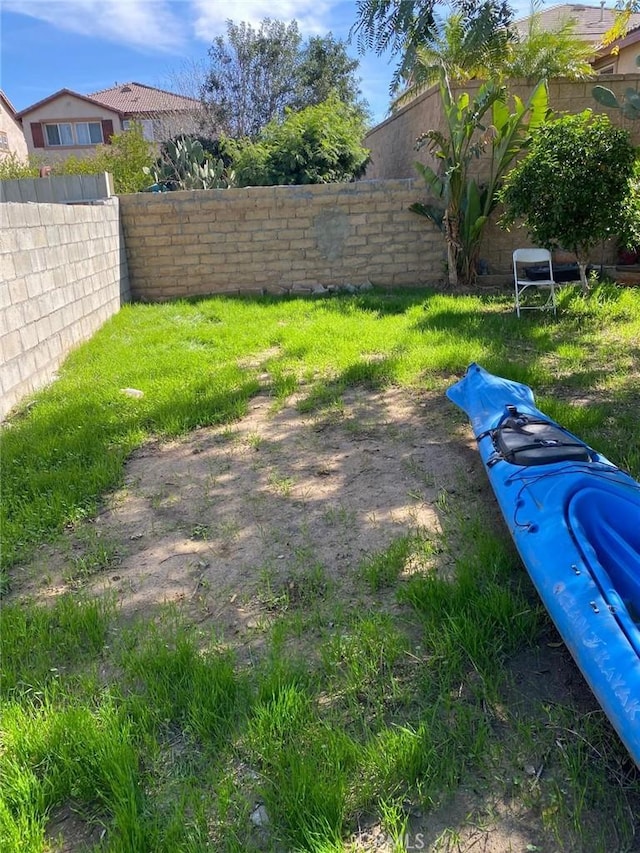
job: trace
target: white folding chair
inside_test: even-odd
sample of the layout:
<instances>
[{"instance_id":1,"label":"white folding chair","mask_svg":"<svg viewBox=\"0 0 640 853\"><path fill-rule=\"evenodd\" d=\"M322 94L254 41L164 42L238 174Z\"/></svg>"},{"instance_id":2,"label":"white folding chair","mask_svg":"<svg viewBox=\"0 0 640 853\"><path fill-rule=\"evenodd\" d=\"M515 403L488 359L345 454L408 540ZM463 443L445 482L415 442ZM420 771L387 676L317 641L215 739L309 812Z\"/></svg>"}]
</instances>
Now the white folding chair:
<instances>
[{"instance_id":1,"label":"white folding chair","mask_svg":"<svg viewBox=\"0 0 640 853\"><path fill-rule=\"evenodd\" d=\"M513 252L513 266L515 289L515 301L517 317L520 317L521 310L553 310L555 316L557 312L556 291L557 284L554 279L553 273L551 252L547 249L537 248L518 249ZM523 304L522 297L526 290L531 287L541 290L549 290L548 299L544 302L539 300L534 304ZM524 265L537 265L540 269L535 271L537 276L530 278L525 276Z\"/></svg>"}]
</instances>

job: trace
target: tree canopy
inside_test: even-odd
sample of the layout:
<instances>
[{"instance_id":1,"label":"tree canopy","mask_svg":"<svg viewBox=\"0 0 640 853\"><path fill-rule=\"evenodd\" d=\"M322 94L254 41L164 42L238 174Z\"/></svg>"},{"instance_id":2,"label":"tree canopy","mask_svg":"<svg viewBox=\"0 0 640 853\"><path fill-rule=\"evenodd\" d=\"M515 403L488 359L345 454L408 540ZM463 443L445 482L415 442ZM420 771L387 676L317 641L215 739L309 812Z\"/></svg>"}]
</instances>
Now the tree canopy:
<instances>
[{"instance_id":1,"label":"tree canopy","mask_svg":"<svg viewBox=\"0 0 640 853\"><path fill-rule=\"evenodd\" d=\"M521 220L535 243L550 249L560 247L574 252L579 262L583 287L587 285L585 271L589 251L603 239L618 235L626 200L629 196L635 158L628 131L613 125L606 115L593 115L589 110L580 114L564 116L541 126L535 134L528 154L507 177L500 197L506 209L501 222L506 228Z\"/></svg>"},{"instance_id":2,"label":"tree canopy","mask_svg":"<svg viewBox=\"0 0 640 853\"><path fill-rule=\"evenodd\" d=\"M227 22L227 34L216 38L209 50L209 67L202 88L201 95L207 111L220 131L232 138L255 137L271 120L282 120L288 107L298 110L324 102L333 93L342 101L365 112L366 104L361 98L356 71L359 63L348 56L345 44L330 34L313 37L303 44L296 20L286 23L265 18L257 29L247 23Z\"/></svg>"}]
</instances>

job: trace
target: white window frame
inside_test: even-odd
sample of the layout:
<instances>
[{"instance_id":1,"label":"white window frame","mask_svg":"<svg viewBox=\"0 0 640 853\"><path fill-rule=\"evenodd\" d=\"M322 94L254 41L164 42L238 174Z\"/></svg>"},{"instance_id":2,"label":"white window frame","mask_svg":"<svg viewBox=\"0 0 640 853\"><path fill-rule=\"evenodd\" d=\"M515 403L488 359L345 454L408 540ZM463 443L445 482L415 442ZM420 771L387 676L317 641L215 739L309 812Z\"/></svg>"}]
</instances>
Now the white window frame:
<instances>
[{"instance_id":1,"label":"white window frame","mask_svg":"<svg viewBox=\"0 0 640 853\"><path fill-rule=\"evenodd\" d=\"M0 150L9 151L9 147L8 132L0 130Z\"/></svg>"},{"instance_id":2,"label":"white window frame","mask_svg":"<svg viewBox=\"0 0 640 853\"><path fill-rule=\"evenodd\" d=\"M143 134L143 138L147 141L151 142L155 141L155 133L153 120L145 119L131 119L122 121L124 131L130 130L132 124L135 123L141 125Z\"/></svg>"},{"instance_id":3,"label":"white window frame","mask_svg":"<svg viewBox=\"0 0 640 853\"><path fill-rule=\"evenodd\" d=\"M48 122L43 122L46 147L56 148L67 147L88 147L100 144L104 141L102 128L102 124L100 120L88 120L77 122L68 121ZM78 126L85 126L90 140L91 136L90 125L98 126L100 138L98 141L83 142L79 142ZM52 142L49 133L49 128L57 128L58 139L62 140L63 134L60 130L61 127L69 127L71 134L71 142Z\"/></svg>"}]
</instances>

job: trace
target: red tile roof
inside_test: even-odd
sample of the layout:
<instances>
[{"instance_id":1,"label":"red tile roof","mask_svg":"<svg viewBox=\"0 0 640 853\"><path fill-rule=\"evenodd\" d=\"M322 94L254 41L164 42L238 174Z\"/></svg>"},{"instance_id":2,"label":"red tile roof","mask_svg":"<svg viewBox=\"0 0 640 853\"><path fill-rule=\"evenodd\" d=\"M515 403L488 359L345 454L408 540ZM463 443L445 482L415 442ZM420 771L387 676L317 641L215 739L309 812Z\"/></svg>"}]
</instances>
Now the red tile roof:
<instances>
[{"instance_id":1,"label":"red tile roof","mask_svg":"<svg viewBox=\"0 0 640 853\"><path fill-rule=\"evenodd\" d=\"M116 85L117 86L93 93L87 97L123 114L134 114L185 111L192 111L199 106L200 101L163 90L134 82L129 82Z\"/></svg>"}]
</instances>

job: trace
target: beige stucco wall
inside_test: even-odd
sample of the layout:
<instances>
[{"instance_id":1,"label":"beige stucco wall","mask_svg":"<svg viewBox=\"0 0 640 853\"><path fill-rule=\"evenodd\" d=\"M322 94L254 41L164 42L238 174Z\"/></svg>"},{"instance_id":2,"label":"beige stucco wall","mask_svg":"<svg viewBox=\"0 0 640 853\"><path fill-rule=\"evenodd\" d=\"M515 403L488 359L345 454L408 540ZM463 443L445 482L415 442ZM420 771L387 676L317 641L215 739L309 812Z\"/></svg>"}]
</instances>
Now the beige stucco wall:
<instances>
[{"instance_id":1,"label":"beige stucco wall","mask_svg":"<svg viewBox=\"0 0 640 853\"><path fill-rule=\"evenodd\" d=\"M410 212L408 207L420 195L420 186L414 180L304 186L275 187L128 195L120 197L122 219L133 298L151 301L205 294L240 292L309 292L318 286L350 284L416 285L443 279L444 244L441 235L430 222Z\"/></svg>"},{"instance_id":2,"label":"beige stucco wall","mask_svg":"<svg viewBox=\"0 0 640 853\"><path fill-rule=\"evenodd\" d=\"M0 419L24 396L42 387L52 379L59 365L73 347L89 338L128 298L128 277L120 224L118 198L99 204L68 205L62 204L0 204L0 407Z\"/></svg>"},{"instance_id":3,"label":"beige stucco wall","mask_svg":"<svg viewBox=\"0 0 640 853\"><path fill-rule=\"evenodd\" d=\"M640 41L621 50L617 58L616 68L617 74L638 74L639 70L638 59L640 59ZM602 84L607 85L604 79ZM638 83L634 88L638 89Z\"/></svg>"},{"instance_id":4,"label":"beige stucco wall","mask_svg":"<svg viewBox=\"0 0 640 853\"><path fill-rule=\"evenodd\" d=\"M424 148L419 152L414 149L417 136L431 129L443 129L443 122L438 87L433 87L408 105L371 130L363 142L371 152L371 163L366 172L366 179L391 179L412 177L416 175L414 163L418 161L435 165L434 160ZM551 108L555 111L577 113L587 108L608 114L612 120L629 130L635 145L640 145L640 123L625 119L619 110L606 110L593 99L590 91L599 81L621 96L627 88L640 86L640 74L635 74L608 75L600 81L596 80L577 82L557 79L550 82L549 95ZM525 99L533 88L524 82L510 84L510 91ZM471 81L463 87L473 96L481 84L479 81Z\"/></svg>"},{"instance_id":5,"label":"beige stucco wall","mask_svg":"<svg viewBox=\"0 0 640 853\"><path fill-rule=\"evenodd\" d=\"M28 151L27 146L22 127L14 118L6 108L0 97L0 131L7 132L9 151L0 148L0 158L10 156L12 152L21 160L26 160Z\"/></svg>"},{"instance_id":6,"label":"beige stucco wall","mask_svg":"<svg viewBox=\"0 0 640 853\"><path fill-rule=\"evenodd\" d=\"M25 138L29 152L34 154L46 162L53 162L66 159L71 155L78 156L91 156L95 151L95 146L67 146L38 148L34 146L31 127L31 123L43 122L92 121L112 120L115 134L122 130L119 114L105 107L93 104L69 94L65 94L25 114L22 118Z\"/></svg>"}]
</instances>

